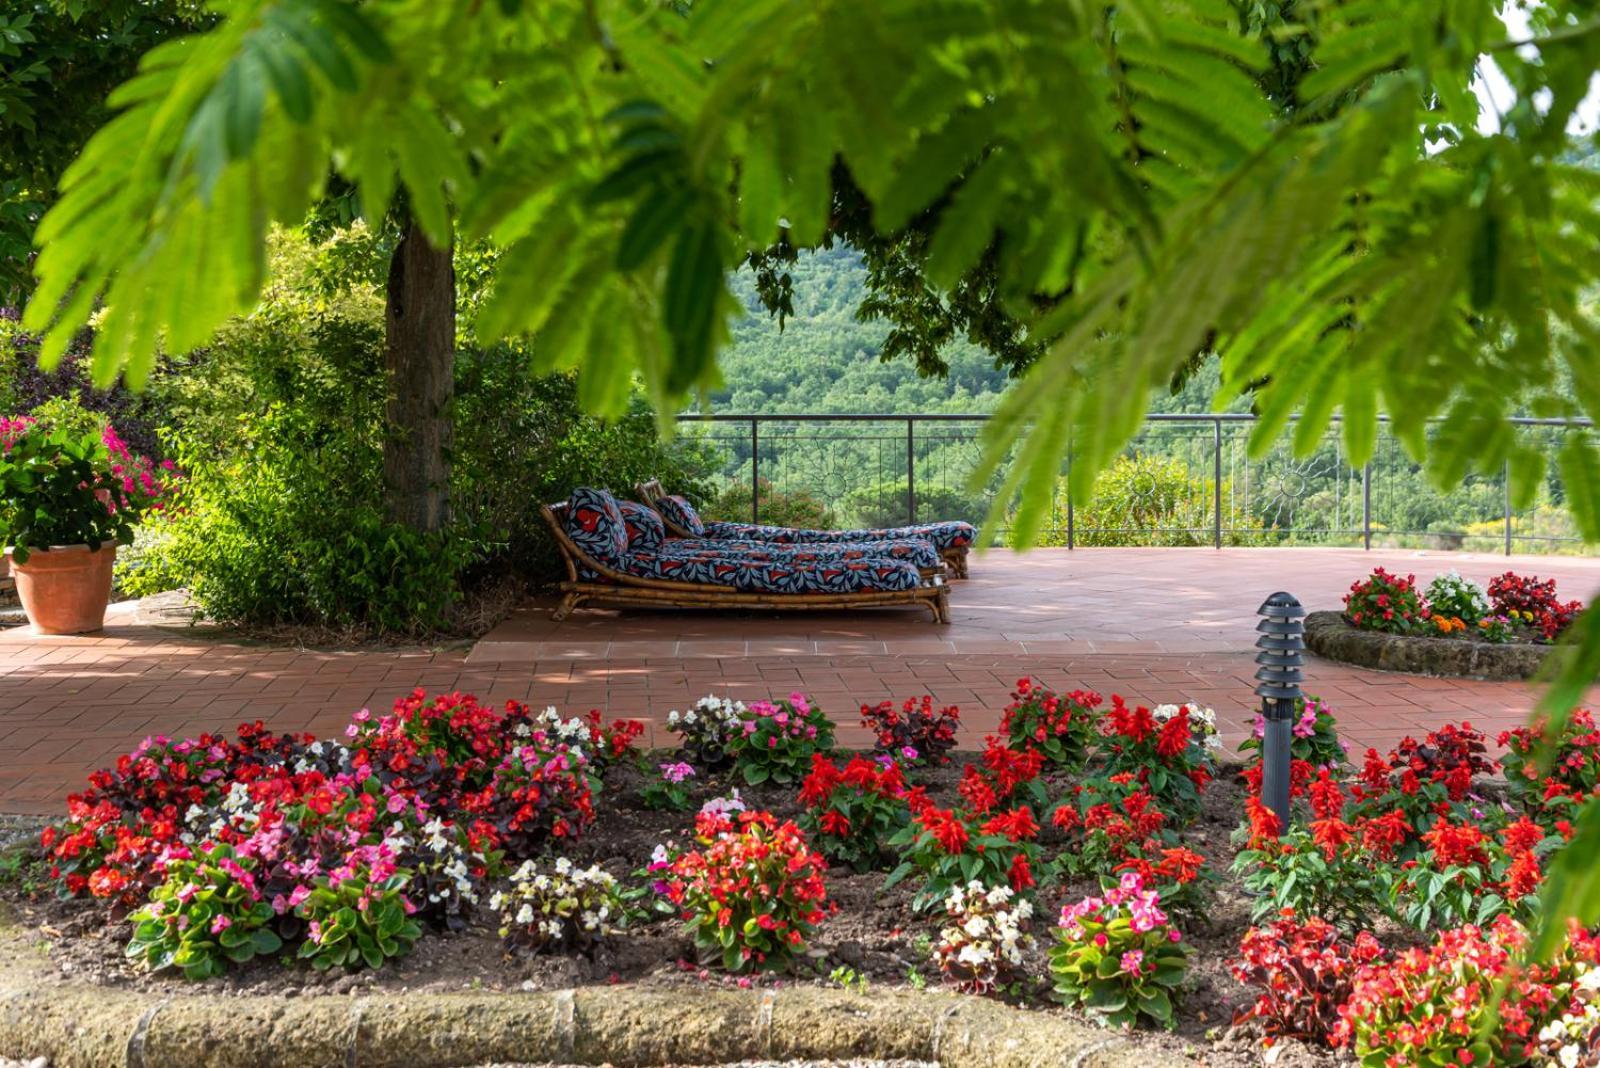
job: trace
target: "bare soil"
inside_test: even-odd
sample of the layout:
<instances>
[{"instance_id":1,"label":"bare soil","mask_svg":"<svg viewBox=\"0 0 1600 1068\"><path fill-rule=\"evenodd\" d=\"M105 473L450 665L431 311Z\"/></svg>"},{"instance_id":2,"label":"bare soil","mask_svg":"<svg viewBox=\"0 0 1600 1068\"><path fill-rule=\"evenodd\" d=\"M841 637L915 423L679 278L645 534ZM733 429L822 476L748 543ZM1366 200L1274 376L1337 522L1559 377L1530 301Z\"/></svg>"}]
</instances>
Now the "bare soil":
<instances>
[{"instance_id":1,"label":"bare soil","mask_svg":"<svg viewBox=\"0 0 1600 1068\"><path fill-rule=\"evenodd\" d=\"M812 973L733 978L697 965L693 946L672 916L646 918L613 935L593 957L526 957L507 954L496 933L494 914L483 915L463 934L428 933L410 955L379 971L321 973L280 961L255 961L205 985L208 994L326 996L372 991L537 990L624 983L661 987L827 985L835 968L849 968L872 986L937 985L938 969L929 959L930 941L937 936L938 918L913 915L911 880L884 891L882 873L856 874L838 867L828 873L828 891L840 909L823 924L811 946ZM1230 1025L1235 1011L1253 998L1226 970L1249 923L1249 903L1228 872L1235 850L1229 838L1243 816L1245 794L1233 768L1207 788L1201 815L1185 834L1186 843L1207 857L1221 877L1215 900L1202 918L1186 919L1182 928L1192 951L1188 986L1179 1004L1177 1027L1171 1034L1140 1032L1135 1040L1223 1068L1267 1062L1293 1068L1344 1063L1347 1058L1290 1042L1264 1052L1255 1037ZM107 986L178 994L195 988L178 977L150 974L122 956L132 928L127 922L107 922L103 909L86 900L58 900L44 884L41 871L12 847L10 867L0 867L0 918L26 929L64 977ZM611 769L598 803L596 828L565 851L574 862L598 863L632 888L648 884L641 870L657 843L689 836L694 813L649 811L640 801L643 772L625 763ZM1051 1000L1045 949L1061 906L1096 890L1088 881L1041 888L1034 927L1038 945L1027 964L1032 985L1006 994L1006 1001L1043 1012L1068 1012ZM799 816L794 787L745 787L726 774L702 778L694 792L694 806L737 785L748 803L787 817ZM918 774L938 800L954 801L962 764L971 754L958 754L950 765ZM0 816L0 843L35 838L40 820ZM1041 842L1046 860L1061 847L1046 823ZM1051 797L1063 797L1065 782L1052 784Z\"/></svg>"}]
</instances>

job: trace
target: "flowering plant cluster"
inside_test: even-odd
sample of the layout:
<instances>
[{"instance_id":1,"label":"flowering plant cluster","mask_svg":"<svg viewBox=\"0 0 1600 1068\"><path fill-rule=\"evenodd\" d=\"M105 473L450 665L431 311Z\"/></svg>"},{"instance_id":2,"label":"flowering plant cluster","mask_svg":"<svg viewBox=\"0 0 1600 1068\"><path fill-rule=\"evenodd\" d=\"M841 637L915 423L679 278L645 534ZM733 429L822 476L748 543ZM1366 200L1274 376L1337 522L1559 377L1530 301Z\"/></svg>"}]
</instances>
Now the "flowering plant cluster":
<instances>
[{"instance_id":1,"label":"flowering plant cluster","mask_svg":"<svg viewBox=\"0 0 1600 1068\"><path fill-rule=\"evenodd\" d=\"M1419 859L1403 866L1391 885L1390 894L1396 914L1408 925L1420 930L1474 923L1482 926L1505 912L1526 919L1543 878L1541 856L1565 843L1559 837L1549 838L1541 827L1525 817L1507 825L1502 816L1486 824L1466 818L1458 822L1441 817L1422 838L1427 850Z\"/></svg>"},{"instance_id":2,"label":"flowering plant cluster","mask_svg":"<svg viewBox=\"0 0 1600 1068\"><path fill-rule=\"evenodd\" d=\"M1347 788L1324 767L1300 788L1310 804L1310 817L1279 837L1274 818L1252 799L1248 845L1236 856L1235 869L1256 898L1254 913L1258 920L1284 908L1356 929L1380 912L1418 930L1488 922L1501 914L1526 915L1533 906L1547 856L1566 845L1561 826L1547 827L1482 798L1476 777L1494 770L1481 733L1464 724L1447 724L1418 741L1407 737L1386 758L1369 749L1360 777Z\"/></svg>"},{"instance_id":3,"label":"flowering plant cluster","mask_svg":"<svg viewBox=\"0 0 1600 1068\"><path fill-rule=\"evenodd\" d=\"M801 693L792 693L787 700L751 702L741 714L741 724L728 743L728 749L746 783L756 785L769 781L785 785L799 782L807 772L814 754L832 750L834 731L832 722Z\"/></svg>"},{"instance_id":4,"label":"flowering plant cluster","mask_svg":"<svg viewBox=\"0 0 1600 1068\"><path fill-rule=\"evenodd\" d=\"M704 814L695 821L699 848L684 852L665 862L662 881L668 899L684 919L704 961L715 961L730 972L787 967L805 948L807 940L830 909L823 877L827 861L811 849L797 826L760 811L743 811L731 818Z\"/></svg>"},{"instance_id":5,"label":"flowering plant cluster","mask_svg":"<svg viewBox=\"0 0 1600 1068\"><path fill-rule=\"evenodd\" d=\"M645 721L638 719L619 719L606 723L599 709L592 709L580 720L587 733L588 747L586 751L589 765L596 775L603 775L605 770L622 759L637 753L637 742L645 730ZM554 707L546 709L546 720L561 720Z\"/></svg>"},{"instance_id":6,"label":"flowering plant cluster","mask_svg":"<svg viewBox=\"0 0 1600 1068\"><path fill-rule=\"evenodd\" d=\"M1542 641L1553 642L1567 628L1583 607L1582 602L1575 600L1563 602L1558 599L1555 579L1541 580L1536 576L1521 576L1509 571L1489 581L1488 592L1494 611L1533 631Z\"/></svg>"},{"instance_id":7,"label":"flowering plant cluster","mask_svg":"<svg viewBox=\"0 0 1600 1068\"><path fill-rule=\"evenodd\" d=\"M494 769L486 787L465 797L461 807L495 829L498 842L515 857L531 856L552 839L579 838L594 822L595 816L586 752L583 747L555 741L535 730L526 743L509 751Z\"/></svg>"},{"instance_id":8,"label":"flowering plant cluster","mask_svg":"<svg viewBox=\"0 0 1600 1068\"><path fill-rule=\"evenodd\" d=\"M1523 963L1518 959L1528 940L1525 929L1506 916L1488 927L1468 926L1443 932L1431 947L1409 949L1390 959L1372 961L1359 970L1333 1036L1334 1045L1348 1046L1364 1063L1402 1065L1486 1065L1522 1063L1539 1054L1547 1036L1556 1039L1554 1026L1571 1017L1583 1017L1590 1002L1583 992L1600 961L1600 942L1575 926L1561 952L1543 963ZM1506 984L1502 997L1497 996L1497 984Z\"/></svg>"},{"instance_id":9,"label":"flowering plant cluster","mask_svg":"<svg viewBox=\"0 0 1600 1068\"><path fill-rule=\"evenodd\" d=\"M1159 893L1146 888L1138 875L1129 872L1114 889L1063 908L1054 944L1049 953L1056 996L1065 1004L1083 1008L1111 1025L1130 1027L1142 1016L1170 1029L1174 1021L1172 996L1187 972L1187 952L1181 934L1161 908Z\"/></svg>"},{"instance_id":10,"label":"flowering plant cluster","mask_svg":"<svg viewBox=\"0 0 1600 1068\"><path fill-rule=\"evenodd\" d=\"M1600 968L1592 964L1575 968L1576 977L1569 988L1571 1003L1559 1018L1551 1020L1538 1030L1536 1051L1530 1055L1531 1062L1541 1068L1597 1068L1600 1064Z\"/></svg>"},{"instance_id":11,"label":"flowering plant cluster","mask_svg":"<svg viewBox=\"0 0 1600 1068\"><path fill-rule=\"evenodd\" d=\"M1405 837L1410 828L1378 820L1354 828L1343 819L1343 796L1317 792L1311 824L1297 823L1280 836L1276 817L1254 796L1250 797L1248 843L1235 857L1234 867L1252 901L1252 918L1257 921L1286 912L1328 920L1348 929L1361 929L1386 901L1387 886L1382 867L1392 862L1395 836Z\"/></svg>"},{"instance_id":12,"label":"flowering plant cluster","mask_svg":"<svg viewBox=\"0 0 1600 1068\"><path fill-rule=\"evenodd\" d=\"M1400 634L1411 633L1428 619L1429 612L1416 586L1413 574L1402 577L1377 567L1367 579L1353 583L1345 598L1345 616L1357 628Z\"/></svg>"},{"instance_id":13,"label":"flowering plant cluster","mask_svg":"<svg viewBox=\"0 0 1600 1068\"><path fill-rule=\"evenodd\" d=\"M1291 728L1291 759L1306 764L1312 769L1322 767L1339 768L1348 763L1347 745L1339 739L1336 719L1329 704L1317 696L1303 696L1296 699L1293 722ZM1241 752L1260 752L1265 732L1266 718L1258 712L1255 717L1252 735L1239 746Z\"/></svg>"},{"instance_id":14,"label":"flowering plant cluster","mask_svg":"<svg viewBox=\"0 0 1600 1068\"><path fill-rule=\"evenodd\" d=\"M282 941L270 925L276 919L272 904L263 899L250 872L240 865L232 848L218 843L193 856L175 857L167 866L167 880L151 891L149 902L131 915L134 931L125 955L142 960L153 969L175 968L187 979L198 980L221 974L229 961L243 964L258 955L270 955L281 949Z\"/></svg>"},{"instance_id":15,"label":"flowering plant cluster","mask_svg":"<svg viewBox=\"0 0 1600 1068\"><path fill-rule=\"evenodd\" d=\"M1010 748L1021 752L1038 751L1052 767L1066 770L1078 770L1084 766L1100 735L1099 723L1101 696L1091 691L1075 691L1061 696L1040 686L1030 678L1018 680L1011 702L1003 712L1001 727L1007 737Z\"/></svg>"},{"instance_id":16,"label":"flowering plant cluster","mask_svg":"<svg viewBox=\"0 0 1600 1068\"><path fill-rule=\"evenodd\" d=\"M700 699L686 712L671 711L668 715L668 727L679 735L681 749L688 762L706 771L714 771L731 765L734 758L730 747L736 735L741 733L746 708L743 703L712 695Z\"/></svg>"},{"instance_id":17,"label":"flowering plant cluster","mask_svg":"<svg viewBox=\"0 0 1600 1068\"><path fill-rule=\"evenodd\" d=\"M58 546L83 544L92 547L131 543L134 527L145 512L162 505L177 474L131 454L111 427L86 431L23 416L0 420L0 542L11 547L16 562L25 564L32 551Z\"/></svg>"},{"instance_id":18,"label":"flowering plant cluster","mask_svg":"<svg viewBox=\"0 0 1600 1068\"><path fill-rule=\"evenodd\" d=\"M683 811L690 807L689 787L684 784L695 777L695 769L688 763L677 761L658 764L658 777L648 781L642 790L642 799L646 808L658 810Z\"/></svg>"},{"instance_id":19,"label":"flowering plant cluster","mask_svg":"<svg viewBox=\"0 0 1600 1068\"><path fill-rule=\"evenodd\" d=\"M1101 720L1101 755L1104 771L1109 775L1132 773L1165 808L1187 820L1198 812L1200 793L1213 778L1214 756L1221 746L1213 710L1192 704L1158 706L1153 711L1142 706L1129 707L1120 696L1113 695L1111 707Z\"/></svg>"},{"instance_id":20,"label":"flowering plant cluster","mask_svg":"<svg viewBox=\"0 0 1600 1068\"><path fill-rule=\"evenodd\" d=\"M915 871L922 882L911 904L916 912L927 912L942 906L954 887L976 881L988 886L1008 885L1020 895L1029 895L1036 882L1033 872L1039 853L1036 839L1040 828L1027 805L1000 810L992 793L958 808L941 809L914 788L906 798L912 814L911 823L895 835L888 843L899 850L902 862L889 874L884 887L891 887Z\"/></svg>"},{"instance_id":21,"label":"flowering plant cluster","mask_svg":"<svg viewBox=\"0 0 1600 1068\"><path fill-rule=\"evenodd\" d=\"M379 968L385 960L404 955L422 935L422 927L410 917L416 908L404 893L411 874L400 869L389 843L354 848L343 863L325 874L313 877L311 890L294 907L295 915L306 922L306 936L297 954L318 969L360 966Z\"/></svg>"},{"instance_id":22,"label":"flowering plant cluster","mask_svg":"<svg viewBox=\"0 0 1600 1068\"><path fill-rule=\"evenodd\" d=\"M488 906L501 917L499 933L508 948L529 953L590 953L622 921L624 909L616 879L597 865L582 869L565 857L559 857L545 871L533 860L525 861L509 875L508 887L491 895Z\"/></svg>"},{"instance_id":23,"label":"flowering plant cluster","mask_svg":"<svg viewBox=\"0 0 1600 1068\"><path fill-rule=\"evenodd\" d=\"M1073 786L1071 798L1054 810L1049 821L1066 836L1057 864L1065 874L1098 877L1105 889L1116 886L1125 872L1136 872L1147 885L1157 889L1170 911L1199 911L1211 889L1204 857L1181 844L1173 819L1162 810L1147 787L1136 782L1130 773L1094 778Z\"/></svg>"},{"instance_id":24,"label":"flowering plant cluster","mask_svg":"<svg viewBox=\"0 0 1600 1068\"><path fill-rule=\"evenodd\" d=\"M1229 969L1237 981L1261 991L1254 1003L1235 1014L1235 1025L1255 1020L1268 1038L1290 1038L1327 1044L1340 1022L1339 1010L1350 997L1358 968L1379 959L1383 950L1371 933L1363 931L1347 943L1336 927L1315 916L1301 921L1288 909L1274 922L1247 930L1240 947L1240 957Z\"/></svg>"},{"instance_id":25,"label":"flowering plant cluster","mask_svg":"<svg viewBox=\"0 0 1600 1068\"><path fill-rule=\"evenodd\" d=\"M963 992L984 995L1009 984L1021 976L1025 953L1035 946L1029 929L1033 907L1027 900L1014 900L1015 892L1008 886L986 887L978 881L952 887L945 903L946 922L933 949L945 982Z\"/></svg>"},{"instance_id":26,"label":"flowering plant cluster","mask_svg":"<svg viewBox=\"0 0 1600 1068\"><path fill-rule=\"evenodd\" d=\"M181 476L172 460L164 460L157 463L147 456L134 452L111 424L107 423L102 430L101 439L110 461L109 467L111 478L120 481L128 506L137 514L162 510L171 502L179 487Z\"/></svg>"},{"instance_id":27,"label":"flowering plant cluster","mask_svg":"<svg viewBox=\"0 0 1600 1068\"><path fill-rule=\"evenodd\" d=\"M813 843L829 860L863 872L879 867L887 852L887 841L907 823L909 810L905 802L908 790L901 767L886 755L875 760L857 756L841 766L820 753L813 756L811 771L802 785L798 800L806 808L799 823Z\"/></svg>"},{"instance_id":28,"label":"flowering plant cluster","mask_svg":"<svg viewBox=\"0 0 1600 1068\"><path fill-rule=\"evenodd\" d=\"M1454 569L1436 576L1427 588L1426 599L1434 618L1453 619L1470 627L1475 626L1491 612L1488 596L1480 585L1463 577Z\"/></svg>"},{"instance_id":29,"label":"flowering plant cluster","mask_svg":"<svg viewBox=\"0 0 1600 1068\"><path fill-rule=\"evenodd\" d=\"M1559 733L1550 738L1554 727L1546 722L1502 732L1496 742L1506 750L1500 762L1514 801L1526 811L1560 818L1570 816L1573 810L1600 791L1600 729L1589 710L1576 709L1562 722ZM1541 777L1539 757L1543 745L1551 746L1549 772Z\"/></svg>"},{"instance_id":30,"label":"flowering plant cluster","mask_svg":"<svg viewBox=\"0 0 1600 1068\"><path fill-rule=\"evenodd\" d=\"M593 736L582 720L561 721L562 741L550 721L513 702L498 710L459 693L431 698L419 691L398 700L388 716L357 712L347 732L348 745L265 731L259 723L242 726L233 740L212 734L179 741L152 737L110 767L90 775L90 788L69 798L67 820L46 829L40 840L62 892L102 899L116 916L137 907L131 956L199 978L216 974L229 962L284 948L319 966L377 966L414 943L425 925L459 929L507 855L521 859L550 840L578 836L594 818L586 748Z\"/></svg>"},{"instance_id":31,"label":"flowering plant cluster","mask_svg":"<svg viewBox=\"0 0 1600 1068\"><path fill-rule=\"evenodd\" d=\"M950 750L954 748L960 721L959 707L949 706L934 711L932 697L925 695L919 700L909 698L897 709L892 702L886 700L875 706L861 705L862 724L875 734L877 752L890 756L904 768L948 764Z\"/></svg>"}]
</instances>

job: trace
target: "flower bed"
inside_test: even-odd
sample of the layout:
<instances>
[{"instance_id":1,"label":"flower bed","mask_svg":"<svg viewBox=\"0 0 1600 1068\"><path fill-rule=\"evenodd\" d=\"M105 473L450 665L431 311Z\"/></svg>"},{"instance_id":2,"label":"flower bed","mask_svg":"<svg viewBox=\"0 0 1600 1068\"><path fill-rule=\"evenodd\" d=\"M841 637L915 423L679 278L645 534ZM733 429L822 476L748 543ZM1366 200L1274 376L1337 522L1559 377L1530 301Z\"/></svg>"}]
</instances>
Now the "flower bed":
<instances>
[{"instance_id":1,"label":"flower bed","mask_svg":"<svg viewBox=\"0 0 1600 1068\"><path fill-rule=\"evenodd\" d=\"M1255 1063L1262 1042L1302 1044L1304 1057L1333 1063L1341 1050L1400 1066L1461 1049L1483 1058L1475 1037L1448 1027L1419 1031L1417 994L1471 960L1485 990L1521 941L1533 894L1566 841L1570 811L1596 790L1597 731L1586 716L1572 722L1548 779L1529 778L1530 734L1506 735L1513 789L1503 788L1481 735L1462 724L1347 763L1326 703L1307 700L1295 744L1296 825L1280 840L1250 798L1255 769L1218 767L1213 714L1192 704L1146 708L1084 692L1062 697L1028 680L1017 688L1018 732L940 764L831 751L826 712L801 695L743 706L713 702L716 734L682 716L683 749L637 754L626 732L590 719L417 692L383 715L358 713L340 743L245 726L233 736L151 741L101 773L41 837L42 856L11 863L5 889L28 929L50 939L54 966L97 981L177 993L202 985L237 990L561 988L576 984L942 986L1127 1028L1152 1050L1204 1046L1207 1064ZM1595 1033L1590 992L1600 986L1592 942L1582 933L1548 971L1524 974L1514 1037L1489 1050L1494 1063L1555 1063ZM781 783L802 751L806 773ZM663 801L663 779L683 796Z\"/></svg>"},{"instance_id":2,"label":"flower bed","mask_svg":"<svg viewBox=\"0 0 1600 1068\"><path fill-rule=\"evenodd\" d=\"M1560 600L1554 581L1507 571L1483 587L1453 571L1437 576L1424 590L1413 575L1398 576L1379 567L1367 578L1352 584L1341 613L1314 612L1307 620L1307 646L1328 658L1375 668L1431 674L1491 678L1527 678L1540 668L1550 647L1572 623L1583 603Z\"/></svg>"}]
</instances>

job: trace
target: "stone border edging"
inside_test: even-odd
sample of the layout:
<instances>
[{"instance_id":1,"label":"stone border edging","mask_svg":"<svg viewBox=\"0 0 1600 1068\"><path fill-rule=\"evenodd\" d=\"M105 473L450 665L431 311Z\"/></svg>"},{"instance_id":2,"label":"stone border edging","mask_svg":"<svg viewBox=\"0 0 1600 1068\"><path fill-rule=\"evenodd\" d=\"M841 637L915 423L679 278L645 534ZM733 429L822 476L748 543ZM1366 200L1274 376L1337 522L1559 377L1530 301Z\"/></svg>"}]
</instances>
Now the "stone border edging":
<instances>
[{"instance_id":1,"label":"stone border edging","mask_svg":"<svg viewBox=\"0 0 1600 1068\"><path fill-rule=\"evenodd\" d=\"M1396 635L1358 629L1347 623L1339 611L1310 612L1305 621L1305 641L1307 649L1330 660L1376 669L1436 676L1500 680L1526 679L1535 675L1558 647L1520 643L1501 644L1468 640Z\"/></svg>"},{"instance_id":2,"label":"stone border edging","mask_svg":"<svg viewBox=\"0 0 1600 1068\"><path fill-rule=\"evenodd\" d=\"M1065 1017L1015 1009L985 999L949 994L873 990L864 995L806 986L763 991L675 990L603 987L536 993L397 994L228 997L201 993L164 996L71 985L53 986L12 972L0 976L0 1051L11 1057L48 1057L53 1068L448 1068L496 1062L610 1065L626 1068L755 1060L901 1059L935 1061L948 1068L1020 1068L1052 1064L1072 1068L1178 1068L1191 1062L1162 1051L1135 1047L1123 1037Z\"/></svg>"}]
</instances>

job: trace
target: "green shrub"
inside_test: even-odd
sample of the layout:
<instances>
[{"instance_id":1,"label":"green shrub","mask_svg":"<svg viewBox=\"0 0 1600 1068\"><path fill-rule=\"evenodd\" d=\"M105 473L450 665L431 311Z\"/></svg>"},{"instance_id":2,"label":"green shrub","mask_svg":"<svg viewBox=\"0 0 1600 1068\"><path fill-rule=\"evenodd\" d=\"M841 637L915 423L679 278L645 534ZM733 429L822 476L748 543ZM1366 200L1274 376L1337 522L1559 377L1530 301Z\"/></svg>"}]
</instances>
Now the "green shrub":
<instances>
[{"instance_id":1,"label":"green shrub","mask_svg":"<svg viewBox=\"0 0 1600 1068\"><path fill-rule=\"evenodd\" d=\"M1182 459L1142 453L1121 456L1097 477L1092 501L1074 514L1074 543L1079 546L1192 546L1212 544L1215 502L1212 480L1196 476ZM1230 485L1224 481L1220 489L1223 500L1224 545L1256 544L1261 522L1231 501ZM1066 488L1064 481L1059 491L1057 511L1040 544L1066 545Z\"/></svg>"},{"instance_id":2,"label":"green shrub","mask_svg":"<svg viewBox=\"0 0 1600 1068\"><path fill-rule=\"evenodd\" d=\"M763 478L759 480L760 504L760 522L764 524L811 529L833 529L838 524L835 515L828 505L807 490L779 490L768 480ZM732 482L705 505L703 518L744 523L750 522L752 514L752 491L748 480Z\"/></svg>"},{"instance_id":3,"label":"green shrub","mask_svg":"<svg viewBox=\"0 0 1600 1068\"><path fill-rule=\"evenodd\" d=\"M233 623L318 625L412 636L460 628L464 598L480 584L514 578L535 585L558 578L557 554L537 508L586 483L626 491L633 482L656 476L694 490L695 452L661 444L654 417L640 401L627 417L607 423L580 414L573 376L540 374L529 351L521 346L463 347L456 355L450 528L424 536L387 520L382 483L384 400L382 292L387 241L359 224L311 237L300 231L280 231L271 239L272 281L256 311L227 324L210 349L190 356L152 388L171 420L167 438L188 479L182 504L145 537L118 577L132 596L186 585L205 615ZM469 287L481 255L468 248L458 282ZM463 289L457 299L466 320L477 296Z\"/></svg>"},{"instance_id":4,"label":"green shrub","mask_svg":"<svg viewBox=\"0 0 1600 1068\"><path fill-rule=\"evenodd\" d=\"M155 527L156 539L139 557L140 565L121 574L122 587L135 597L177 584L187 585L196 603L212 618L265 625L310 624L411 635L449 628L460 594L457 576L481 549L478 544L459 534L421 535L385 519L375 486L364 489L344 481L354 467L340 440L317 442L323 429L300 413L275 406L257 418L242 422L230 454L222 456L186 440L180 441L180 466L188 473L176 508Z\"/></svg>"},{"instance_id":5,"label":"green shrub","mask_svg":"<svg viewBox=\"0 0 1600 1068\"><path fill-rule=\"evenodd\" d=\"M907 488L904 480L882 483L852 492L845 497L841 507L845 526L879 529L899 526L907 524ZM920 523L954 520L981 523L987 513L987 505L979 497L945 487L924 483L920 478L914 488L916 499L916 520Z\"/></svg>"}]
</instances>

